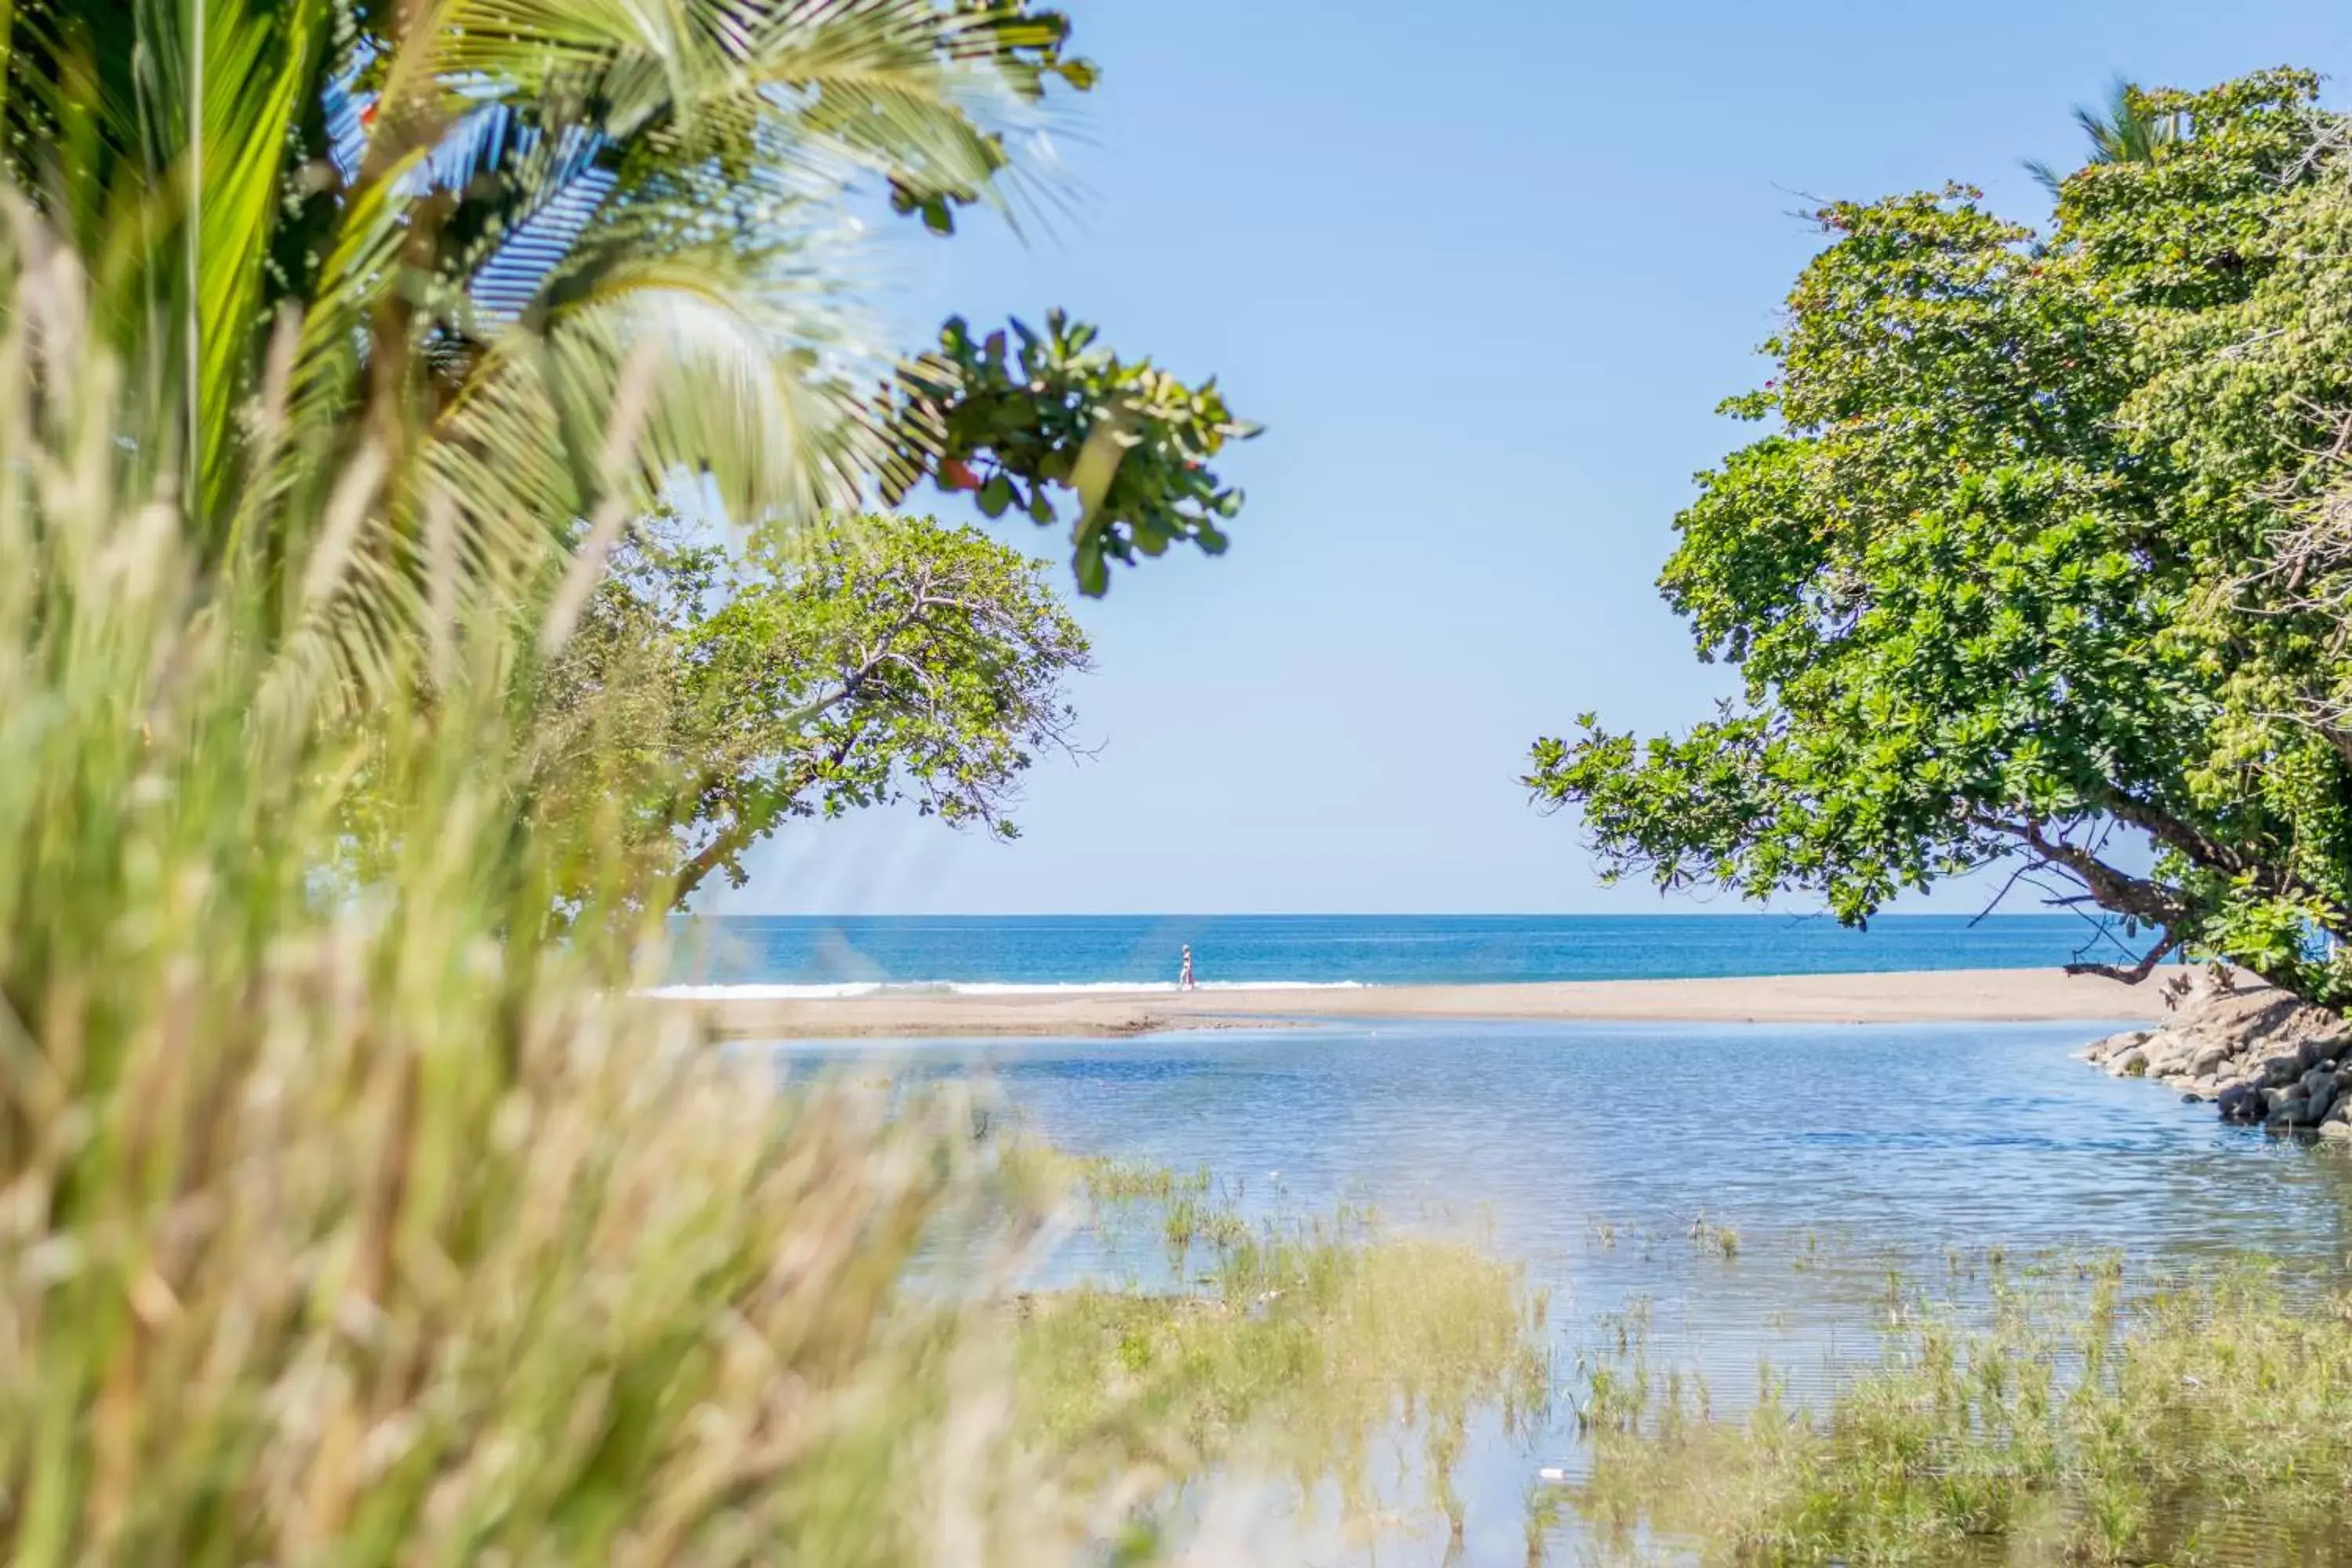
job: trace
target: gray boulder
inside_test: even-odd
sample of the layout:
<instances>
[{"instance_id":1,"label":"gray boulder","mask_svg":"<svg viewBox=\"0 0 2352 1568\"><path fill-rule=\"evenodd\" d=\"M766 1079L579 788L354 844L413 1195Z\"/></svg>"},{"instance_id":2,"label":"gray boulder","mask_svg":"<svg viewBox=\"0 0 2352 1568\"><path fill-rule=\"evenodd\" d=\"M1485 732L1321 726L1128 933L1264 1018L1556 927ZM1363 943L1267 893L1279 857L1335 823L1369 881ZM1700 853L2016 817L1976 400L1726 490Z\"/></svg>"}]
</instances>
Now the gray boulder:
<instances>
[{"instance_id":1,"label":"gray boulder","mask_svg":"<svg viewBox=\"0 0 2352 1568\"><path fill-rule=\"evenodd\" d=\"M2240 1084L2222 1089L2216 1097L2219 1112L2224 1121L2244 1123L2260 1121L2268 1110L2262 1098L2260 1090L2251 1085Z\"/></svg>"},{"instance_id":2,"label":"gray boulder","mask_svg":"<svg viewBox=\"0 0 2352 1568\"><path fill-rule=\"evenodd\" d=\"M2123 1050L2138 1045L2149 1038L2153 1030L2127 1030L2104 1037L2093 1042L2077 1054L2082 1059L2103 1064Z\"/></svg>"},{"instance_id":3,"label":"gray boulder","mask_svg":"<svg viewBox=\"0 0 2352 1568\"><path fill-rule=\"evenodd\" d=\"M2296 1081L2306 1066L2298 1053L2289 1053L2268 1057L2260 1062L2257 1069L2259 1080L2263 1086L2270 1088L2284 1087Z\"/></svg>"},{"instance_id":4,"label":"gray boulder","mask_svg":"<svg viewBox=\"0 0 2352 1568\"><path fill-rule=\"evenodd\" d=\"M2230 1045L2200 1040L2184 1070L2189 1076L2200 1079L2210 1077L2232 1057Z\"/></svg>"},{"instance_id":5,"label":"gray boulder","mask_svg":"<svg viewBox=\"0 0 2352 1568\"><path fill-rule=\"evenodd\" d=\"M2263 1121L2264 1127L2273 1129L2286 1129L2308 1124L2308 1102L2299 1097L2290 1097L2280 1101L2270 1110Z\"/></svg>"}]
</instances>

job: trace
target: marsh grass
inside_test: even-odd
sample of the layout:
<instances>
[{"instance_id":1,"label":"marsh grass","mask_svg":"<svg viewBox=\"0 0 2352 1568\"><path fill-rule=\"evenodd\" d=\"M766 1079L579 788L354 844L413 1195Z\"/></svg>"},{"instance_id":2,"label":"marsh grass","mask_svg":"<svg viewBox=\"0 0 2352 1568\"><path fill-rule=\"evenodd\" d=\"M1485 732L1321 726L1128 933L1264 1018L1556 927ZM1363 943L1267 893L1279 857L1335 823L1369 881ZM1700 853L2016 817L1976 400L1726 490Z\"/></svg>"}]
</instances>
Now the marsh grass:
<instances>
[{"instance_id":1,"label":"marsh grass","mask_svg":"<svg viewBox=\"0 0 2352 1568\"><path fill-rule=\"evenodd\" d=\"M2099 1258L2026 1274L1990 1266L1990 1322L1965 1331L1906 1291L1891 1317L1885 1356L1811 1410L1791 1402L1784 1377L1765 1367L1755 1405L1738 1420L1715 1418L1697 1396L1651 1369L1643 1324L1619 1325L1578 1368L1580 1421L1591 1436L1591 1466L1571 1494L1578 1511L1609 1542L1654 1529L1694 1542L1709 1560L1781 1563L2039 1562L2346 1561L2342 1534L2352 1503L2352 1297L2289 1294L2273 1273L2249 1264L2193 1283L2160 1283L2130 1292L2116 1261Z\"/></svg>"},{"instance_id":2,"label":"marsh grass","mask_svg":"<svg viewBox=\"0 0 2352 1568\"><path fill-rule=\"evenodd\" d=\"M1355 1451L1383 1410L1457 1432L1474 1397L1518 1397L1527 1365L1516 1274L1461 1255L1336 1229L1261 1238L1198 1213L1180 1228L1219 1247L1219 1288L1185 1308L1084 1297L1023 1331L1006 1305L1055 1207L1054 1173L1000 1158L977 1107L955 1086L788 1085L753 1053L707 1051L684 1016L632 997L662 973L663 883L610 847L627 839L596 807L558 818L541 809L547 747L530 698L555 613L482 563L460 594L426 547L368 531L364 474L320 518L273 531L283 556L199 563L172 487L173 422L134 399L83 332L73 259L19 233L0 282L0 1558L17 1564L1042 1563L1102 1561L1188 1484L1251 1455L1253 1418L1323 1420L1297 1465ZM1202 1205L1207 1184L1101 1172L1100 1192ZM593 708L560 739L563 756L601 766ZM372 589L416 571L433 578L391 615Z\"/></svg>"},{"instance_id":3,"label":"marsh grass","mask_svg":"<svg viewBox=\"0 0 2352 1568\"><path fill-rule=\"evenodd\" d=\"M516 604L433 594L449 616L415 640L389 636L352 585L389 568L352 513L291 533L290 561L203 567L190 556L157 432L81 332L71 257L19 250L0 353L0 1555L14 1563L859 1563L1047 1561L1087 1550L1163 1478L1120 1450L1016 1426L1014 1348L992 1300L1039 1225L1038 1208L973 1149L970 1109L951 1089L887 1103L837 1088L784 1091L757 1061L704 1051L681 1019L629 998L660 970L661 886L604 850L609 823L537 813L530 681L542 626ZM370 683L341 686L352 663L320 650L363 645ZM950 1296L908 1284L947 1268L969 1287Z\"/></svg>"},{"instance_id":4,"label":"marsh grass","mask_svg":"<svg viewBox=\"0 0 2352 1568\"><path fill-rule=\"evenodd\" d=\"M1250 1226L1229 1215L1211 1230L1212 1258L1199 1290L1171 1293L1082 1286L1034 1298L1021 1343L1024 1401L1046 1429L1068 1440L1082 1432L1110 1443L1149 1471L1184 1474L1217 1469L1287 1478L1303 1506L1326 1483L1336 1488L1342 1524L1360 1535L1421 1509L1434 1508L1458 1534L1464 1509L1453 1483L1474 1415L1492 1409L1507 1436L1527 1436L1541 1427L1549 1408L1551 1374L1544 1337L1546 1298L1527 1289L1521 1270L1463 1242L1386 1234L1367 1212L1344 1210L1333 1217ZM1374 1461L1383 1441L1402 1433L1419 1444L1419 1488L1405 1497L1380 1487Z\"/></svg>"}]
</instances>

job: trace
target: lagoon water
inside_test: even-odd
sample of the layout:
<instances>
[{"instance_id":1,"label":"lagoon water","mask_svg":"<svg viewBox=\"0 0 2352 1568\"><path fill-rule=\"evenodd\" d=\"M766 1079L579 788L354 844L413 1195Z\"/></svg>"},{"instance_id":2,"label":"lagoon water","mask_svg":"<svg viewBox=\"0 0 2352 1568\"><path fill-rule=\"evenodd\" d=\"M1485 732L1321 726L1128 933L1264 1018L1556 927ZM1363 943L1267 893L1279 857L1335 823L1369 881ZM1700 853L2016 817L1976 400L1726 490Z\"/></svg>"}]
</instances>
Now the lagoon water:
<instances>
[{"instance_id":1,"label":"lagoon water","mask_svg":"<svg viewBox=\"0 0 2352 1568\"><path fill-rule=\"evenodd\" d=\"M2116 1252L2137 1276L2208 1268L2239 1252L2263 1252L2315 1279L2341 1278L2352 1243L2352 1163L2338 1150L2266 1139L2143 1082L2110 1079L2069 1057L2096 1026L1770 1026L1418 1023L1239 1033L1202 1032L1122 1040L806 1044L783 1048L801 1066L891 1056L919 1072L982 1072L1027 1126L1063 1147L1215 1173L1253 1213L1318 1211L1341 1199L1367 1199L1395 1223L1475 1230L1549 1287L1563 1370L1601 1314L1646 1311L1654 1362L1699 1369L1724 1405L1753 1392L1759 1358L1777 1363L1801 1397L1875 1353L1891 1268L1936 1289L1958 1259ZM1467 1562L1523 1561L1520 1513L1534 1468L1575 1459L1564 1429L1523 1447L1488 1432L1467 1472ZM1143 1278L1155 1267L1149 1249L1132 1258L1077 1251L1070 1268ZM1436 1562L1440 1538L1391 1542L1379 1562ZM1738 1232L1736 1254L1689 1239L1700 1219Z\"/></svg>"},{"instance_id":2,"label":"lagoon water","mask_svg":"<svg viewBox=\"0 0 2352 1568\"><path fill-rule=\"evenodd\" d=\"M1701 1373L1719 1409L1741 1405L1768 1360L1797 1397L1816 1399L1878 1353L1894 1278L1929 1296L1979 1297L1996 1250L2013 1267L2116 1254L2134 1280L2210 1269L2240 1254L2264 1254L2313 1281L2342 1279L2352 1250L2352 1157L2233 1127L2147 1083L2112 1079L2071 1058L2099 1025L1838 1026L1418 1021L1076 1040L806 1042L777 1047L793 1069L889 1062L918 1074L979 1075L1021 1126L1067 1150L1211 1173L1248 1215L1304 1215L1368 1201L1391 1224L1467 1233L1525 1266L1547 1291L1564 1395L1572 1397L1576 1357L1612 1317L1646 1320L1652 1363ZM2088 928L2075 917L1890 918L1855 933L1825 920L1750 917L1335 917L736 918L692 923L679 980L794 994L902 986L992 992L1166 985L1186 942L1208 983L1368 985L2055 965L2082 952ZM1484 1429L1459 1478L1469 1511L1460 1563L1525 1562L1524 1510L1538 1469L1581 1462L1565 1421L1525 1442ZM1168 1264L1154 1238L1078 1236L1052 1264L1059 1276L1164 1284ZM1383 1540L1374 1562L1437 1563L1444 1533L1432 1526ZM1551 1560L1591 1555L1570 1514Z\"/></svg>"}]
</instances>

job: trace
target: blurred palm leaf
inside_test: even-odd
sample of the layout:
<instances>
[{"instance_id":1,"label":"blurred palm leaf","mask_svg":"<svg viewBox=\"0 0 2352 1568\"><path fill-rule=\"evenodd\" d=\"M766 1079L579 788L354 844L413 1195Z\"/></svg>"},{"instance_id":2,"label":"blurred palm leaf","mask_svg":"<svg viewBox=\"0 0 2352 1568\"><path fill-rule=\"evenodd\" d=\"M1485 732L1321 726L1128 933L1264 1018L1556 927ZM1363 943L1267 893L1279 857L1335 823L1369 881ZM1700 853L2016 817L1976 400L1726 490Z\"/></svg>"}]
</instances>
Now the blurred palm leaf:
<instances>
[{"instance_id":1,"label":"blurred palm leaf","mask_svg":"<svg viewBox=\"0 0 2352 1568\"><path fill-rule=\"evenodd\" d=\"M2077 105L2072 113L2089 143L2088 164L2155 162L2168 148L2188 138L2193 129L2183 114L2157 110L2137 86L2119 77L2112 83L2105 107ZM2028 160L2024 166L2054 197L2065 177L2046 161Z\"/></svg>"},{"instance_id":2,"label":"blurred palm leaf","mask_svg":"<svg viewBox=\"0 0 2352 1568\"><path fill-rule=\"evenodd\" d=\"M320 487L372 445L383 470L339 582L369 597L373 623L411 614L427 514L454 521L464 562L531 576L613 504L640 511L682 483L740 516L803 516L851 502L908 460L879 427L869 392L889 367L858 310L860 190L940 224L955 205L987 202L1012 214L1025 194L1014 153L1053 75L1084 87L1088 68L1061 56L1065 23L1018 0L961 5L920 0L136 0L128 7L18 5L0 110L13 182L70 243L97 258L97 331L180 418L174 460L204 559L250 550L290 583L331 507ZM640 365L644 408L616 451L612 416L628 365Z\"/></svg>"}]
</instances>

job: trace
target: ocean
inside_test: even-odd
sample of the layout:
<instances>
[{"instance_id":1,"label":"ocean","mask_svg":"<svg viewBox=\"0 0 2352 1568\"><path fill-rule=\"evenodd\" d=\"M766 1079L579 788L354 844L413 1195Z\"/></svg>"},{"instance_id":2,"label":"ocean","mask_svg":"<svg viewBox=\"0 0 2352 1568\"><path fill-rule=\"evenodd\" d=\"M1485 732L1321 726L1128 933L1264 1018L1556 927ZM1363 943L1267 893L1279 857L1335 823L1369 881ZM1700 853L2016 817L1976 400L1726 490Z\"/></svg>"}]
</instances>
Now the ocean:
<instances>
[{"instance_id":1,"label":"ocean","mask_svg":"<svg viewBox=\"0 0 2352 1568\"><path fill-rule=\"evenodd\" d=\"M1307 987L1496 983L2053 966L2084 955L2114 961L2123 950L2077 916L1903 916L1881 918L1859 932L1824 917L1756 915L1519 916L1513 915L740 916L681 918L674 984L680 989L772 995L851 995L886 987L986 993L1173 990L1184 946L1192 948L1197 978L1204 986Z\"/></svg>"}]
</instances>

